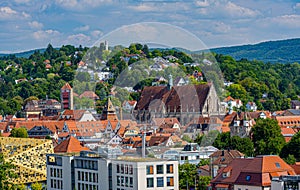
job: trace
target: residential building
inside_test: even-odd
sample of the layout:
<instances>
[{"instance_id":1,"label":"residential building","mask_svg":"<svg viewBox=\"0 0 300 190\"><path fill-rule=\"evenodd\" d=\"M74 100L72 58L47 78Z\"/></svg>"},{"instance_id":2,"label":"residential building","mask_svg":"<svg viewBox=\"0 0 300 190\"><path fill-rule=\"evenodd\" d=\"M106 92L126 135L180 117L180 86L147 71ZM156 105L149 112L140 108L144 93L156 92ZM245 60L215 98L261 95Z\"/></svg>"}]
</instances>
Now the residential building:
<instances>
[{"instance_id":1,"label":"residential building","mask_svg":"<svg viewBox=\"0 0 300 190\"><path fill-rule=\"evenodd\" d=\"M47 180L47 189L53 190L56 189L62 189L93 190L138 190L142 189L157 190L179 190L178 167L178 162L152 158L130 157L118 156L120 157L114 157L108 156L105 152L99 153L87 151L82 151L79 155L55 154L51 154L47 155L47 173L49 177Z\"/></svg>"},{"instance_id":2,"label":"residential building","mask_svg":"<svg viewBox=\"0 0 300 190\"><path fill-rule=\"evenodd\" d=\"M231 189L238 190L244 190L248 189L254 190L258 189L263 190L271 190L271 181L276 178L283 176L289 175L294 176L295 174L293 168L283 161L279 156L271 155L264 155L262 156L258 156L254 158L236 158L227 166L221 169L216 176L211 182L211 188L214 190L227 190Z\"/></svg>"},{"instance_id":3,"label":"residential building","mask_svg":"<svg viewBox=\"0 0 300 190\"><path fill-rule=\"evenodd\" d=\"M244 137L248 137L250 134L250 132L255 123L255 120L250 116L250 112L238 112L240 113L236 113L236 114L233 121L230 125L230 132L231 136L238 136L243 138Z\"/></svg>"},{"instance_id":4,"label":"residential building","mask_svg":"<svg viewBox=\"0 0 300 190\"><path fill-rule=\"evenodd\" d=\"M121 189L127 190L132 189L140 190L141 189L158 190L162 190L179 189L178 168L178 162L174 161L160 160L152 158L123 157L112 161L113 185L114 189L120 190Z\"/></svg>"},{"instance_id":5,"label":"residential building","mask_svg":"<svg viewBox=\"0 0 300 190\"><path fill-rule=\"evenodd\" d=\"M218 173L218 171L222 168L226 167L236 158L243 158L244 156L245 155L236 150L218 150L211 154L209 157L211 161L210 169L212 177L215 177Z\"/></svg>"},{"instance_id":6,"label":"residential building","mask_svg":"<svg viewBox=\"0 0 300 190\"><path fill-rule=\"evenodd\" d=\"M291 109L300 109L300 101L298 100L291 100L290 104L291 102Z\"/></svg>"},{"instance_id":7,"label":"residential building","mask_svg":"<svg viewBox=\"0 0 300 190\"><path fill-rule=\"evenodd\" d=\"M281 176L278 178L273 178L271 184L271 189L274 190L300 190L300 175L292 176L286 175L288 176Z\"/></svg>"}]
</instances>

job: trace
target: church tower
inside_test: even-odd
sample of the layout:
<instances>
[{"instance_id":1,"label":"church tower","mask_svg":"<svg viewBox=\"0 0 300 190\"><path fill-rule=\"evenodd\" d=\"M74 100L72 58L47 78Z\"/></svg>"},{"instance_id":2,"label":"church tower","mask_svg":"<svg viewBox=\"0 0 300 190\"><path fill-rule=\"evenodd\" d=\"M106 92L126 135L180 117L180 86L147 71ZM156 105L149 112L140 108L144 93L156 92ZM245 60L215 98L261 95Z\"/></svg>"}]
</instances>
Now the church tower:
<instances>
[{"instance_id":1,"label":"church tower","mask_svg":"<svg viewBox=\"0 0 300 190\"><path fill-rule=\"evenodd\" d=\"M115 107L113 105L109 97L106 105L102 113L101 121L102 120L108 120L112 121L114 120L118 120Z\"/></svg>"},{"instance_id":2,"label":"church tower","mask_svg":"<svg viewBox=\"0 0 300 190\"><path fill-rule=\"evenodd\" d=\"M61 102L62 110L69 109L69 110L73 110L73 90L69 83L66 83L61 89Z\"/></svg>"}]
</instances>

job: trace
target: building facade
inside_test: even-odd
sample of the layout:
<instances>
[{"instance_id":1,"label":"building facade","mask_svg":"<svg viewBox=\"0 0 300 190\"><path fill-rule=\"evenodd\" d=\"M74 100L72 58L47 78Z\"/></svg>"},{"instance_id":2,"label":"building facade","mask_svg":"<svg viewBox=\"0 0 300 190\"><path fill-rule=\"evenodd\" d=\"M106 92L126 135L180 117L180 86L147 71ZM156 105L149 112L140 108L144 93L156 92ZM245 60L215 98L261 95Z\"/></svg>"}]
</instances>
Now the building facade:
<instances>
[{"instance_id":1,"label":"building facade","mask_svg":"<svg viewBox=\"0 0 300 190\"><path fill-rule=\"evenodd\" d=\"M71 190L69 189L84 190L141 190L145 189L154 190L179 190L178 177L178 161L170 161L152 158L128 157L113 157L109 158L95 152L87 151L82 151L79 155L75 156L64 154L51 154L47 155L47 173L48 177L47 182L47 189L51 190L58 189Z\"/></svg>"}]
</instances>

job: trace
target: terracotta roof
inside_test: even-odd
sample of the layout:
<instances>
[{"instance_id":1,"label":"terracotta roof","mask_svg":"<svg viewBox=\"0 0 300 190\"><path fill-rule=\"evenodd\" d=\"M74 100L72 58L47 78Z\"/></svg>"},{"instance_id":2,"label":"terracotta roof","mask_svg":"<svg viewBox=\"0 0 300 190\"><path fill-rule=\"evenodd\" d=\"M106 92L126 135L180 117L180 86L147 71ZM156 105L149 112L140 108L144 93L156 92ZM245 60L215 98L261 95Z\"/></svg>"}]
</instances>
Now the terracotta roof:
<instances>
[{"instance_id":1,"label":"terracotta roof","mask_svg":"<svg viewBox=\"0 0 300 190\"><path fill-rule=\"evenodd\" d=\"M275 118L278 122L279 126L283 127L287 127L300 126L300 116L276 116Z\"/></svg>"},{"instance_id":2,"label":"terracotta roof","mask_svg":"<svg viewBox=\"0 0 300 190\"><path fill-rule=\"evenodd\" d=\"M244 154L240 152L237 150L218 150L209 156L211 159L212 157L212 164L215 165L222 165L226 164L226 165L232 162L235 158L239 158L244 157Z\"/></svg>"},{"instance_id":3,"label":"terracotta roof","mask_svg":"<svg viewBox=\"0 0 300 190\"><path fill-rule=\"evenodd\" d=\"M223 178L222 173L223 175L223 170L227 169L225 168L221 168L218 173L216 177L211 181L212 183L217 185L218 184L224 184L229 185L234 184L237 179L238 178L242 168L246 167L252 160L253 159L247 159L237 158L229 164L231 165L226 167L228 167L234 168L233 169L230 173L230 177Z\"/></svg>"},{"instance_id":4,"label":"terracotta roof","mask_svg":"<svg viewBox=\"0 0 300 190\"><path fill-rule=\"evenodd\" d=\"M227 102L231 101L229 100L233 101L236 100L230 96L227 97L223 99L225 100L222 101Z\"/></svg>"},{"instance_id":5,"label":"terracotta roof","mask_svg":"<svg viewBox=\"0 0 300 190\"><path fill-rule=\"evenodd\" d=\"M86 150L90 150L86 147L83 147L80 142L75 137L71 136L70 137L62 142L54 148L54 152L57 153L74 153Z\"/></svg>"},{"instance_id":6,"label":"terracotta roof","mask_svg":"<svg viewBox=\"0 0 300 190\"><path fill-rule=\"evenodd\" d=\"M220 169L217 176L212 180L212 184L227 184L231 185L234 184L252 186L270 186L272 177L277 177L281 175L295 175L295 171L278 156L271 155L269 156L260 156L253 158L245 159L237 158L232 161L227 167ZM229 172L229 177L223 177L223 173L226 173Z\"/></svg>"},{"instance_id":7,"label":"terracotta roof","mask_svg":"<svg viewBox=\"0 0 300 190\"><path fill-rule=\"evenodd\" d=\"M5 131L8 123L6 122L0 122L0 130L1 130Z\"/></svg>"},{"instance_id":8,"label":"terracotta roof","mask_svg":"<svg viewBox=\"0 0 300 190\"><path fill-rule=\"evenodd\" d=\"M72 89L72 88L69 83L67 83L60 89Z\"/></svg>"},{"instance_id":9,"label":"terracotta roof","mask_svg":"<svg viewBox=\"0 0 300 190\"><path fill-rule=\"evenodd\" d=\"M63 125L64 127L64 122L62 121L47 121L45 120L41 121L37 120L39 121L21 121L15 122L14 127L18 128L20 127L24 127L28 130L32 129L35 126L44 126L53 132L53 133L57 131L62 131Z\"/></svg>"},{"instance_id":10,"label":"terracotta roof","mask_svg":"<svg viewBox=\"0 0 300 190\"><path fill-rule=\"evenodd\" d=\"M181 125L180 124L180 123L177 118L153 118L152 121L153 121L155 125L160 126L166 124L170 127L174 125L175 124Z\"/></svg>"},{"instance_id":11,"label":"terracotta roof","mask_svg":"<svg viewBox=\"0 0 300 190\"><path fill-rule=\"evenodd\" d=\"M99 96L94 93L96 92L92 91L85 91L78 97L80 98L84 98L82 97L93 99L99 99Z\"/></svg>"},{"instance_id":12,"label":"terracotta roof","mask_svg":"<svg viewBox=\"0 0 300 190\"><path fill-rule=\"evenodd\" d=\"M151 136L150 140L149 141L149 146L156 146L160 145L169 139L169 137L167 136L163 136L159 135L161 136Z\"/></svg>"},{"instance_id":13,"label":"terracotta roof","mask_svg":"<svg viewBox=\"0 0 300 190\"><path fill-rule=\"evenodd\" d=\"M292 164L294 165L290 165L294 170L296 174L296 175L300 175L300 165L298 164Z\"/></svg>"}]
</instances>

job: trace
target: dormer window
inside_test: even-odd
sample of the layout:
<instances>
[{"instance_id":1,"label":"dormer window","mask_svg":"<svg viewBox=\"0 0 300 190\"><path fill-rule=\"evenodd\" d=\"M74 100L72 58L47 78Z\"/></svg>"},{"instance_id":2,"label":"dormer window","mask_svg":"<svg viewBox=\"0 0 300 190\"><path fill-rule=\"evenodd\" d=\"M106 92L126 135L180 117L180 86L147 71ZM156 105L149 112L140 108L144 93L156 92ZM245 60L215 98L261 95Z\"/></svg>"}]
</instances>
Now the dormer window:
<instances>
[{"instance_id":1,"label":"dormer window","mask_svg":"<svg viewBox=\"0 0 300 190\"><path fill-rule=\"evenodd\" d=\"M249 175L246 176L246 181L250 181L251 180L251 176Z\"/></svg>"}]
</instances>

